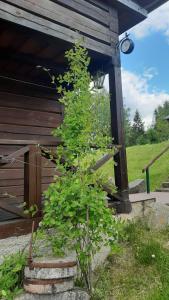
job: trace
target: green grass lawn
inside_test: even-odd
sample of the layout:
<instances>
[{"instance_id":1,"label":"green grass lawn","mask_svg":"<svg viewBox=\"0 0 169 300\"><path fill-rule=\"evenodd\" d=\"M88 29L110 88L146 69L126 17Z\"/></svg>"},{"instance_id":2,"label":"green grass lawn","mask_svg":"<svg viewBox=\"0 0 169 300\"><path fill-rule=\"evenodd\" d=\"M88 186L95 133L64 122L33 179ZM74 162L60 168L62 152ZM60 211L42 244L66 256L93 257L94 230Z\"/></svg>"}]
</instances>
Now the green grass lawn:
<instances>
[{"instance_id":1,"label":"green grass lawn","mask_svg":"<svg viewBox=\"0 0 169 300\"><path fill-rule=\"evenodd\" d=\"M158 144L144 145L140 145L129 147L127 149L127 154L128 168L129 180L130 182L136 179L145 178L145 174L142 173L142 171L143 167L147 164L166 147L169 143L169 141L165 142L163 142ZM154 164L150 169L150 175L151 191L155 190L156 188L160 187L161 183L169 178L169 151L168 151L157 161ZM113 166L111 162L108 162L103 168L105 174L109 177L113 177Z\"/></svg>"},{"instance_id":2,"label":"green grass lawn","mask_svg":"<svg viewBox=\"0 0 169 300\"><path fill-rule=\"evenodd\" d=\"M169 300L169 227L163 230L155 231L149 228L144 221L136 223L129 223L126 228L125 239L121 244L121 250L118 254L110 255L106 263L95 272L95 280L94 293L92 300Z\"/></svg>"}]
</instances>

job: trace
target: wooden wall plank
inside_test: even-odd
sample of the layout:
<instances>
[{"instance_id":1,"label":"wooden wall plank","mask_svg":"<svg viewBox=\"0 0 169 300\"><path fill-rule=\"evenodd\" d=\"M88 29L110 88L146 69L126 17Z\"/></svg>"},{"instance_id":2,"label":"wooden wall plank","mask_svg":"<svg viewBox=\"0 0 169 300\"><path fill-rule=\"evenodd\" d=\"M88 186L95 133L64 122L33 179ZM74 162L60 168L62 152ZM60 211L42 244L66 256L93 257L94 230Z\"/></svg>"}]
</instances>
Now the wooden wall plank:
<instances>
[{"instance_id":1,"label":"wooden wall plank","mask_svg":"<svg viewBox=\"0 0 169 300\"><path fill-rule=\"evenodd\" d=\"M61 4L62 6L66 6L73 10L78 12L83 15L85 15L102 23L106 25L107 26L109 26L109 16L108 12L104 10L104 9L94 5L94 2L93 4L84 0L52 0L53 2Z\"/></svg>"},{"instance_id":2,"label":"wooden wall plank","mask_svg":"<svg viewBox=\"0 0 169 300\"><path fill-rule=\"evenodd\" d=\"M0 166L0 170L3 169L22 169L24 165L24 160L22 156L20 159L20 157L16 160L14 160L7 164L1 165Z\"/></svg>"},{"instance_id":3,"label":"wooden wall plank","mask_svg":"<svg viewBox=\"0 0 169 300\"><path fill-rule=\"evenodd\" d=\"M21 108L32 110L36 110L46 112L54 112L60 114L62 113L62 105L57 102L57 101L45 99L44 98L32 97L9 93L0 92L0 106L10 107Z\"/></svg>"},{"instance_id":4,"label":"wooden wall plank","mask_svg":"<svg viewBox=\"0 0 169 300\"><path fill-rule=\"evenodd\" d=\"M60 175L60 171L59 173L56 169L55 171L55 168L43 168L42 171L42 176L47 177L51 177L55 175L61 176Z\"/></svg>"},{"instance_id":5,"label":"wooden wall plank","mask_svg":"<svg viewBox=\"0 0 169 300\"><path fill-rule=\"evenodd\" d=\"M22 169L1 169L0 167L0 180L16 179L23 179L24 175L24 170Z\"/></svg>"},{"instance_id":6,"label":"wooden wall plank","mask_svg":"<svg viewBox=\"0 0 169 300\"><path fill-rule=\"evenodd\" d=\"M3 76L0 75L0 90L6 92L11 92L18 95L27 96L31 96L32 100L37 98L42 99L56 100L58 96L56 93L56 89L47 86L31 83L26 81L20 80L14 79L16 78L11 78Z\"/></svg>"},{"instance_id":7,"label":"wooden wall plank","mask_svg":"<svg viewBox=\"0 0 169 300\"><path fill-rule=\"evenodd\" d=\"M15 134L11 133L6 133L0 132L0 139L6 138L7 139L15 140L22 139L22 140L26 139L26 144L29 144L29 141L36 140L36 143L33 144L41 144L42 146L44 139L46 144L50 144L51 142L55 143L56 141L56 139L54 137L50 136L41 135L31 134L33 135L29 134L23 134L25 133L21 134L19 133ZM43 126L42 128L44 128Z\"/></svg>"},{"instance_id":8,"label":"wooden wall plank","mask_svg":"<svg viewBox=\"0 0 169 300\"><path fill-rule=\"evenodd\" d=\"M23 184L20 185L6 185L8 184L7 182L5 186L0 186L0 202L2 198L3 199L10 198L11 202L12 202L16 203L14 197L19 198L23 200L23 198L17 196L23 196L24 194L24 189ZM43 180L42 185L42 192L47 189L48 185L53 182L53 177L44 177L45 180ZM15 183L14 180L11 182ZM21 182L23 183L23 180L19 182ZM1 185L1 180L0 183Z\"/></svg>"},{"instance_id":9,"label":"wooden wall plank","mask_svg":"<svg viewBox=\"0 0 169 300\"><path fill-rule=\"evenodd\" d=\"M0 187L17 186L23 185L24 182L23 179L17 179L13 178L15 179L1 179L0 182Z\"/></svg>"},{"instance_id":10,"label":"wooden wall plank","mask_svg":"<svg viewBox=\"0 0 169 300\"><path fill-rule=\"evenodd\" d=\"M105 11L109 11L109 7L107 3L104 1L104 2L101 0L85 0L85 1L93 4L96 5L96 6L101 8L105 10Z\"/></svg>"},{"instance_id":11,"label":"wooden wall plank","mask_svg":"<svg viewBox=\"0 0 169 300\"><path fill-rule=\"evenodd\" d=\"M23 179L24 175L24 170L22 169L10 169L12 168L6 169L1 169L0 167L0 180L7 180L12 179L13 181L13 179L17 180L19 179ZM54 177L52 176L56 175L60 176L60 173L56 170L54 169L56 168L43 168L42 171L42 176L45 177Z\"/></svg>"},{"instance_id":12,"label":"wooden wall plank","mask_svg":"<svg viewBox=\"0 0 169 300\"><path fill-rule=\"evenodd\" d=\"M24 157L22 157L24 156L20 157L16 160L10 162L10 163L2 165L0 165L0 169L10 169L8 168L15 169L19 169L23 168L24 164ZM45 168L54 168L55 170L56 166L54 163L47 159L43 157L42 158L42 167Z\"/></svg>"},{"instance_id":13,"label":"wooden wall plank","mask_svg":"<svg viewBox=\"0 0 169 300\"><path fill-rule=\"evenodd\" d=\"M61 124L62 118L61 116L54 113L50 113L30 110L16 108L12 108L0 107L0 122L4 124L14 124L23 125L38 126L43 127L54 128Z\"/></svg>"},{"instance_id":14,"label":"wooden wall plank","mask_svg":"<svg viewBox=\"0 0 169 300\"><path fill-rule=\"evenodd\" d=\"M24 195L24 186L22 185L20 186L9 186L1 187L0 185L0 198L10 198L22 195Z\"/></svg>"},{"instance_id":15,"label":"wooden wall plank","mask_svg":"<svg viewBox=\"0 0 169 300\"><path fill-rule=\"evenodd\" d=\"M2 145L0 141L0 155L7 155L12 153L15 152L15 151L20 149L21 147L22 146L12 145Z\"/></svg>"},{"instance_id":16,"label":"wooden wall plank","mask_svg":"<svg viewBox=\"0 0 169 300\"><path fill-rule=\"evenodd\" d=\"M22 134L34 136L35 135L43 136L45 137L50 136L50 140L51 138L51 131L52 129L47 127L29 126L23 125L5 124L0 124L0 135L1 137L1 133Z\"/></svg>"},{"instance_id":17,"label":"wooden wall plank","mask_svg":"<svg viewBox=\"0 0 169 300\"><path fill-rule=\"evenodd\" d=\"M3 139L0 138L0 148L1 150L1 145L11 145L9 146L14 145L14 146L21 145L36 145L38 144L50 147L51 146L55 146L55 147L61 144L60 140L58 138L54 138L52 139L51 137L51 140L46 142L45 138L44 140L43 138L40 142L35 139L33 140L20 140Z\"/></svg>"}]
</instances>

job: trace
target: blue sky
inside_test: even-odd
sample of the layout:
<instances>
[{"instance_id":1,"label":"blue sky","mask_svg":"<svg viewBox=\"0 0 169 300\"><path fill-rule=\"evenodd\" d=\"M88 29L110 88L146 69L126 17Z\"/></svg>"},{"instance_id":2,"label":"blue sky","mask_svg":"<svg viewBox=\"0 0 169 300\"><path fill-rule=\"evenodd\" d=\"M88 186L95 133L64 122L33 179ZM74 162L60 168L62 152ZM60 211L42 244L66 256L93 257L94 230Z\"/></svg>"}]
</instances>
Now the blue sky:
<instances>
[{"instance_id":1,"label":"blue sky","mask_svg":"<svg viewBox=\"0 0 169 300\"><path fill-rule=\"evenodd\" d=\"M168 2L150 14L148 18L144 21L130 30L129 33L131 33L130 37L134 40L135 44L134 52L129 55L121 54L122 68L122 76L124 104L131 109L131 117L133 117L135 110L139 110L147 127L151 125L153 116L153 112L155 108L163 103L167 100L169 101L169 0Z\"/></svg>"},{"instance_id":2,"label":"blue sky","mask_svg":"<svg viewBox=\"0 0 169 300\"><path fill-rule=\"evenodd\" d=\"M135 43L135 50L130 55L126 55L122 54L121 57L122 67L133 72L137 74L145 74L146 70L154 71L153 76L149 84L149 90L152 91L155 87L159 91L163 90L169 93L169 43L166 38L162 33L158 32L153 32L151 35L142 39L138 40L133 36L133 39Z\"/></svg>"}]
</instances>

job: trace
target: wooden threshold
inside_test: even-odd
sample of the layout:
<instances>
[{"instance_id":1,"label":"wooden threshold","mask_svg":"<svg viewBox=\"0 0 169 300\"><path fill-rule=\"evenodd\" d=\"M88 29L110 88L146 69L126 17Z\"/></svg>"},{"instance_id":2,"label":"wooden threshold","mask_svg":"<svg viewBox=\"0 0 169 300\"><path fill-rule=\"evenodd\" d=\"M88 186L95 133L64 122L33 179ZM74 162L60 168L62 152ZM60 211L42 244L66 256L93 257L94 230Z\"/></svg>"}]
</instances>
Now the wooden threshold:
<instances>
[{"instance_id":1,"label":"wooden threshold","mask_svg":"<svg viewBox=\"0 0 169 300\"><path fill-rule=\"evenodd\" d=\"M27 234L31 232L32 226L32 222L35 221L35 229L37 228L39 223L41 219L41 217L36 217L38 218L26 219L20 219L9 221L7 221L0 223L0 239L3 239L8 237L19 236Z\"/></svg>"}]
</instances>

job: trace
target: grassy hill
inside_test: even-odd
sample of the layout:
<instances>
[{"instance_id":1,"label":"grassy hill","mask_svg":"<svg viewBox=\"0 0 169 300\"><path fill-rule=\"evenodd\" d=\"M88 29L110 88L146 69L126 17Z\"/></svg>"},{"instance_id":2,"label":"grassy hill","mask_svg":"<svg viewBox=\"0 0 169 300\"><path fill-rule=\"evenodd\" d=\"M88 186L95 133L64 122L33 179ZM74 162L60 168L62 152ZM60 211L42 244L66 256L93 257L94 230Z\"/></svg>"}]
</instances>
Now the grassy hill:
<instances>
[{"instance_id":1,"label":"grassy hill","mask_svg":"<svg viewBox=\"0 0 169 300\"><path fill-rule=\"evenodd\" d=\"M165 142L163 142L158 144L144 145L140 145L129 147L127 149L127 156L128 166L129 180L130 182L136 179L141 178L145 178L145 174L142 173L142 171L143 167L147 164L166 147L169 143L169 141ZM169 178L169 151L168 151L157 161L154 164L150 169L150 177L151 191L155 190L158 187L160 187L161 183ZM108 162L103 168L105 174L109 177L113 177L113 167L111 162Z\"/></svg>"}]
</instances>

